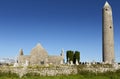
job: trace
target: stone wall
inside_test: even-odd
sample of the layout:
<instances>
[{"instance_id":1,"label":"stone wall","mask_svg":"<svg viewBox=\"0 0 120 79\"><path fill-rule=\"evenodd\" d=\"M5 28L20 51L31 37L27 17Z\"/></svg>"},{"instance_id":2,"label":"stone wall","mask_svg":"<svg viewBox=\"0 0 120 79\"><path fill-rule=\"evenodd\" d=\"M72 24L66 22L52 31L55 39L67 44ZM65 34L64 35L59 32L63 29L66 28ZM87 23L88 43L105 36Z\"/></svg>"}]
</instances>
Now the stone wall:
<instances>
[{"instance_id":1,"label":"stone wall","mask_svg":"<svg viewBox=\"0 0 120 79\"><path fill-rule=\"evenodd\" d=\"M34 67L19 67L13 68L15 67L11 67L5 66L7 67L0 67L0 71L3 72L8 72L17 73L20 77L28 73L36 74L42 76L51 76L64 75L77 74L77 68L73 66L61 66L57 67L59 66L53 67L36 67L38 66Z\"/></svg>"},{"instance_id":2,"label":"stone wall","mask_svg":"<svg viewBox=\"0 0 120 79\"><path fill-rule=\"evenodd\" d=\"M51 76L64 75L77 74L82 71L86 71L95 72L95 73L100 72L102 73L108 71L114 71L120 69L120 65L116 66L108 65L98 64L100 65L93 64L95 65L77 65L79 66L73 65L67 65L53 66L52 65L48 67L42 66L37 66L37 65L35 66L21 67L5 66L0 66L0 71L3 72L10 72L15 73L19 75L21 77L27 74L28 73L35 75L46 76Z\"/></svg>"},{"instance_id":3,"label":"stone wall","mask_svg":"<svg viewBox=\"0 0 120 79\"><path fill-rule=\"evenodd\" d=\"M48 64L53 64L55 65L64 64L60 62L65 61L62 59L65 59L61 56L49 56L48 59L48 61L49 59Z\"/></svg>"}]
</instances>

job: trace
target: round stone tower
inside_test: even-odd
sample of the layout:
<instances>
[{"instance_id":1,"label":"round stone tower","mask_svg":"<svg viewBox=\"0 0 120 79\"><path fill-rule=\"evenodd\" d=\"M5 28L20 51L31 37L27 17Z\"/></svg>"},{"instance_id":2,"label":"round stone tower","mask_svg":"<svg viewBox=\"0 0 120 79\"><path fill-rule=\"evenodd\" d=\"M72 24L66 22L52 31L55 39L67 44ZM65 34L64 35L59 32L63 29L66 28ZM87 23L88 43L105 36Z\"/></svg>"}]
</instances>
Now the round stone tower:
<instances>
[{"instance_id":1,"label":"round stone tower","mask_svg":"<svg viewBox=\"0 0 120 79\"><path fill-rule=\"evenodd\" d=\"M113 26L112 13L112 9L108 2L106 2L102 10L102 46L103 58L103 62L110 64L112 64L113 63L115 59L114 58L114 37Z\"/></svg>"}]
</instances>

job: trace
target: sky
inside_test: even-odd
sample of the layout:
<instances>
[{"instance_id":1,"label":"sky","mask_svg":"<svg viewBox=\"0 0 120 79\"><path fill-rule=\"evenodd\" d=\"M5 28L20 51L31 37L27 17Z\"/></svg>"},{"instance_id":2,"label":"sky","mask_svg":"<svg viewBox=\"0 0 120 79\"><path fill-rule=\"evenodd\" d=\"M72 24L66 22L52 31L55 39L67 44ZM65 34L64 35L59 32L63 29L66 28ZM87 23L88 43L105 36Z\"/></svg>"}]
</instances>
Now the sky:
<instances>
[{"instance_id":1,"label":"sky","mask_svg":"<svg viewBox=\"0 0 120 79\"><path fill-rule=\"evenodd\" d=\"M49 55L58 55L61 53L61 49L64 49L65 54L67 50L80 51L80 61L98 61L98 62L102 61L102 9L106 1L107 0L0 0L0 57L15 57L19 54L19 50L22 48L24 52L25 55L29 55L32 48L36 46L37 43L39 43L45 48ZM108 0L108 1L112 8L113 12L114 32L115 52L116 61L120 63L120 10L120 0Z\"/></svg>"}]
</instances>

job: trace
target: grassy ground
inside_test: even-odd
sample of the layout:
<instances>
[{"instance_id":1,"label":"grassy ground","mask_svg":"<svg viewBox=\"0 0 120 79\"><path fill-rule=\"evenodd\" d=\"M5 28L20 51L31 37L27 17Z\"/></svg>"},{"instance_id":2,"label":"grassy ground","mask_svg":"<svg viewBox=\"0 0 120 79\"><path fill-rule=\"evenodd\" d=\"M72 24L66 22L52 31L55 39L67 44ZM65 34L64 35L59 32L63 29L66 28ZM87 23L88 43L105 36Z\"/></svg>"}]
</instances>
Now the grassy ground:
<instances>
[{"instance_id":1,"label":"grassy ground","mask_svg":"<svg viewBox=\"0 0 120 79\"><path fill-rule=\"evenodd\" d=\"M90 76L77 75L70 75L68 76L52 76L54 77L49 76L45 77L35 76L25 76L21 78L22 79L120 79L120 77L116 77L118 76L114 77L102 76L94 76L88 77ZM11 76L1 76L0 79L20 79L19 77Z\"/></svg>"},{"instance_id":2,"label":"grassy ground","mask_svg":"<svg viewBox=\"0 0 120 79\"><path fill-rule=\"evenodd\" d=\"M21 78L17 75L9 72L10 73L0 73L0 79L120 79L120 70L119 70L115 72L98 73L96 74L97 73L93 73L86 71L82 71L77 74L78 75L74 75L64 76L65 75L59 76L45 76L45 77L37 75L28 74L24 76Z\"/></svg>"}]
</instances>

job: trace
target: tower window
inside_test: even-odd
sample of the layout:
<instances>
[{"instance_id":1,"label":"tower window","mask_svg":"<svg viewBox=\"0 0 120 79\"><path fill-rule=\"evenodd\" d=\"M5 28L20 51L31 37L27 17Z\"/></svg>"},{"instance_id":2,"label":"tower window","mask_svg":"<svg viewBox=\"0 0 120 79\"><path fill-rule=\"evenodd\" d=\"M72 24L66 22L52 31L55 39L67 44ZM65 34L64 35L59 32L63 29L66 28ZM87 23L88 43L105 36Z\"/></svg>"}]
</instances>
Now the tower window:
<instances>
[{"instance_id":1,"label":"tower window","mask_svg":"<svg viewBox=\"0 0 120 79\"><path fill-rule=\"evenodd\" d=\"M110 26L110 30L112 27L113 26Z\"/></svg>"},{"instance_id":2,"label":"tower window","mask_svg":"<svg viewBox=\"0 0 120 79\"><path fill-rule=\"evenodd\" d=\"M107 7L105 10L108 11Z\"/></svg>"}]
</instances>

